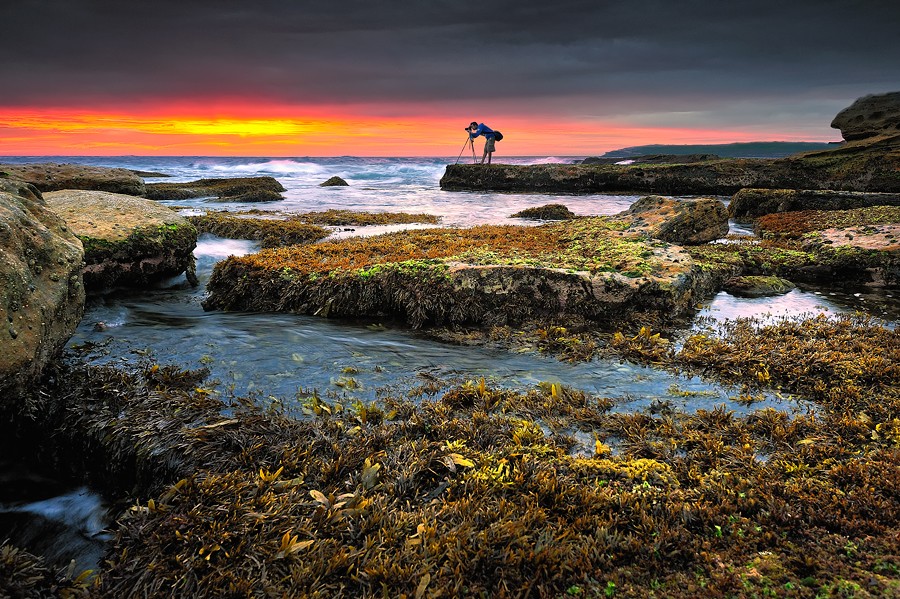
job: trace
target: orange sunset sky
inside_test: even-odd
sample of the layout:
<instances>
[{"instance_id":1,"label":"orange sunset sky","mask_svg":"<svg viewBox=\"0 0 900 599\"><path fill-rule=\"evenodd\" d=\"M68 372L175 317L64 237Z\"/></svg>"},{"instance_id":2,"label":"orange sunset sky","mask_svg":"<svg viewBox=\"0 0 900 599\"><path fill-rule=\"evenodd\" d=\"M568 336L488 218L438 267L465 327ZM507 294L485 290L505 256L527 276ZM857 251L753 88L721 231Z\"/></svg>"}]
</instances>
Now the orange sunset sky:
<instances>
[{"instance_id":1,"label":"orange sunset sky","mask_svg":"<svg viewBox=\"0 0 900 599\"><path fill-rule=\"evenodd\" d=\"M9 108L0 112L0 145L3 155L200 155L247 156L453 156L461 150L467 134L462 130L473 117L440 115L391 118L334 111L313 107L273 107L248 105L211 111L198 107L174 107L132 112L121 110L49 109ZM722 143L764 140L795 141L829 141L836 138L835 131L824 128L821 133L802 131L731 130L697 127L630 126L624 123L542 116L537 118L498 115L479 119L504 132L505 139L499 144L498 155L520 156L541 155L591 155L627 146L654 144Z\"/></svg>"}]
</instances>

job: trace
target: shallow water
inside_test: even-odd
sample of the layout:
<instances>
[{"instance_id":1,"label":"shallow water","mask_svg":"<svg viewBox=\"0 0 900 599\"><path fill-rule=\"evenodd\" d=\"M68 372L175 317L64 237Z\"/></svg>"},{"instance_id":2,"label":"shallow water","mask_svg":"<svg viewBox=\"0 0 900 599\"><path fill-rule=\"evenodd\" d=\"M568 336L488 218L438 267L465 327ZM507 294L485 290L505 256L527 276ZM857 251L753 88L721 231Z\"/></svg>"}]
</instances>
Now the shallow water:
<instances>
[{"instance_id":1,"label":"shallow water","mask_svg":"<svg viewBox=\"0 0 900 599\"><path fill-rule=\"evenodd\" d=\"M260 393L263 401L274 399L298 414L304 397L314 388L319 394L373 401L381 389L413 387L427 379L472 380L484 377L488 384L524 390L543 382L555 382L621 401L619 409L637 410L663 400L688 411L724 403L739 412L746 411L745 404L731 401L740 391L646 367L612 360L599 360L578 364L561 363L553 357L488 348L456 346L425 338L410 329L377 322L350 323L294 314L203 312L200 302L214 263L228 254L255 252L258 244L203 235L196 250L201 288L191 289L181 277L155 290L137 293L121 291L92 298L70 347L86 347L96 363L138 361L150 357L164 364L177 364L187 368L207 367L220 383L219 390L237 393ZM770 396L765 400L773 405L782 401Z\"/></svg>"}]
</instances>

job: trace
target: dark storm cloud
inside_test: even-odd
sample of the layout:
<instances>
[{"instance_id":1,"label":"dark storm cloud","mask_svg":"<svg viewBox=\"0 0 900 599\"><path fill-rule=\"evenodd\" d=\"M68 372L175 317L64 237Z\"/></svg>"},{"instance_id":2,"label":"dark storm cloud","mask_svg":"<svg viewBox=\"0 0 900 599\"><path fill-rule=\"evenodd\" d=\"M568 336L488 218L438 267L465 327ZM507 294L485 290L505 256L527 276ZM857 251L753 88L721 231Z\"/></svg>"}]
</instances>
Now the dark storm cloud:
<instances>
[{"instance_id":1,"label":"dark storm cloud","mask_svg":"<svg viewBox=\"0 0 900 599\"><path fill-rule=\"evenodd\" d=\"M109 105L183 97L243 97L283 103L422 103L495 102L524 107L548 106L587 117L642 112L652 121L654 111L716 111L735 119L722 102L790 97L845 102L848 97L900 88L900 3L891 0L719 2L677 1L611 2L558 1L528 4L518 1L343 2L217 1L28 0L7 2L0 9L0 74L4 82L0 105Z\"/></svg>"}]
</instances>

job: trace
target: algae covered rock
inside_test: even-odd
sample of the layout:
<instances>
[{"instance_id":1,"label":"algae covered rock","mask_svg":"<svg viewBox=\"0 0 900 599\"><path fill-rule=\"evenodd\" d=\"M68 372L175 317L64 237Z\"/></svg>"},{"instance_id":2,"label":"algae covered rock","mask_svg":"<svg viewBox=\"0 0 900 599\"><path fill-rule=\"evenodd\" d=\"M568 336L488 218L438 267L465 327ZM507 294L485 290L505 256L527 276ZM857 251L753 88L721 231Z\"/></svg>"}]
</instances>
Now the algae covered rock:
<instances>
[{"instance_id":1,"label":"algae covered rock","mask_svg":"<svg viewBox=\"0 0 900 599\"><path fill-rule=\"evenodd\" d=\"M868 95L858 99L850 106L841 111L834 119L831 124L832 128L840 129L844 139L848 141L864 139L881 135L893 135L900 134L900 92Z\"/></svg>"},{"instance_id":2,"label":"algae covered rock","mask_svg":"<svg viewBox=\"0 0 900 599\"><path fill-rule=\"evenodd\" d=\"M344 186L350 186L345 180L338 176L334 176L333 176L319 185L323 187Z\"/></svg>"},{"instance_id":3,"label":"algae covered rock","mask_svg":"<svg viewBox=\"0 0 900 599\"><path fill-rule=\"evenodd\" d=\"M752 298L779 295L785 294L796 287L793 283L785 279L775 276L749 275L747 276L733 277L725 282L724 286L724 290L735 296Z\"/></svg>"},{"instance_id":4,"label":"algae covered rock","mask_svg":"<svg viewBox=\"0 0 900 599\"><path fill-rule=\"evenodd\" d=\"M193 264L192 251L196 245L197 231L187 220L172 210L154 201L104 192L72 190L47 193L45 198L50 207L65 219L69 227L84 244L84 278L86 286L96 288L123 285L140 285L169 276L174 276L191 269Z\"/></svg>"},{"instance_id":5,"label":"algae covered rock","mask_svg":"<svg viewBox=\"0 0 900 599\"><path fill-rule=\"evenodd\" d=\"M565 205L559 204L548 204L541 206L528 208L511 215L510 218L521 218L541 220L570 220L578 217Z\"/></svg>"},{"instance_id":6,"label":"algae covered rock","mask_svg":"<svg viewBox=\"0 0 900 599\"><path fill-rule=\"evenodd\" d=\"M728 208L729 214L733 217L756 217L774 213L807 210L845 210L870 206L900 206L900 193L882 193L822 190L776 189L767 189L747 188L739 191L733 196Z\"/></svg>"},{"instance_id":7,"label":"algae covered rock","mask_svg":"<svg viewBox=\"0 0 900 599\"><path fill-rule=\"evenodd\" d=\"M54 191L64 189L77 189L94 190L140 196L145 193L144 181L132 171L127 169L80 165L75 164L36 163L23 165L7 164L0 164L0 172L7 173L8 177L33 184L41 192Z\"/></svg>"},{"instance_id":8,"label":"algae covered rock","mask_svg":"<svg viewBox=\"0 0 900 599\"><path fill-rule=\"evenodd\" d=\"M723 237L728 234L729 227L727 210L721 201L707 198L695 200L682 201L660 196L647 196L640 199L626 210L614 216L616 220L628 223L631 230L644 232L651 237L683 245L695 245L709 242Z\"/></svg>"},{"instance_id":9,"label":"algae covered rock","mask_svg":"<svg viewBox=\"0 0 900 599\"><path fill-rule=\"evenodd\" d=\"M607 327L640 310L657 311L671 317L685 312L720 282L714 269L699 269L680 247L648 239L641 232L621 231L622 226L603 218L587 218L538 227L484 226L467 229L429 229L270 250L250 256L228 259L218 264L208 286L210 294L203 306L207 309L281 311L339 317L388 317L403 320L415 327L448 324L501 325L553 318L593 321Z\"/></svg>"},{"instance_id":10,"label":"algae covered rock","mask_svg":"<svg viewBox=\"0 0 900 599\"><path fill-rule=\"evenodd\" d=\"M170 200L181 200L193 198L209 198L222 201L237 202L266 202L283 200L281 193L287 190L275 179L269 176L255 177L216 179L203 179L190 182L176 183L153 183L147 184L145 198L161 201Z\"/></svg>"},{"instance_id":11,"label":"algae covered rock","mask_svg":"<svg viewBox=\"0 0 900 599\"><path fill-rule=\"evenodd\" d=\"M83 313L85 296L81 275L83 252L81 243L60 217L47 206L38 190L29 184L0 179L0 279L3 283L0 287L0 394L16 391L33 382L47 363L57 355L74 331Z\"/></svg>"}]
</instances>

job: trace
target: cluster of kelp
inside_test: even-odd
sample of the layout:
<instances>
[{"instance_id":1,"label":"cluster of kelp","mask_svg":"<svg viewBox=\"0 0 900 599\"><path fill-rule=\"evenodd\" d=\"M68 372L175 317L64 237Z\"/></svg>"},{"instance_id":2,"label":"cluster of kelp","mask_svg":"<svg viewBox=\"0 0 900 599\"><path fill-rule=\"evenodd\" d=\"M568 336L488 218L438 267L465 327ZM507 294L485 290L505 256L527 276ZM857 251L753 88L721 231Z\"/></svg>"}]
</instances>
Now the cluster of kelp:
<instances>
[{"instance_id":1,"label":"cluster of kelp","mask_svg":"<svg viewBox=\"0 0 900 599\"><path fill-rule=\"evenodd\" d=\"M613 287L623 289L647 284L647 301L666 295L665 284L651 281L655 277L668 283L692 268L688 258L667 244L620 231L629 225L600 218L584 218L562 224L527 227L485 225L466 229L435 229L406 231L364 239L351 239L262 251L253 255L229 258L217 265L209 284L210 296L204 305L208 309L287 311L325 315L358 316L387 315L405 318L412 326L460 322L485 323L494 312L500 320L520 321L536 301L558 302L566 295L553 285L568 285L572 290L567 306L572 313L596 308L591 302L593 281L567 282L572 274L601 275ZM518 286L544 287L543 293L492 293L494 289ZM455 285L450 270L465 265L474 282Z\"/></svg>"},{"instance_id":2,"label":"cluster of kelp","mask_svg":"<svg viewBox=\"0 0 900 599\"><path fill-rule=\"evenodd\" d=\"M661 408L641 413L618 413L613 400L547 383L525 393L493 388L481 380L443 390L429 383L408 397L390 393L375 404L329 402L314 393L300 395L310 418L297 421L234 398L224 405L196 374L152 365L133 373L95 366L61 372L31 403L32 417L102 472L108 489L133 493L134 505L122 514L108 563L88 591L102 597L175 595L201 597L288 596L581 596L670 597L785 596L808 597L885 596L900 593L900 557L896 553L900 522L900 394L897 383L900 334L869 322L847 318L753 327L749 322L730 325L719 335L696 335L677 353L667 341L647 331L613 339L619 352L677 367L698 369L748 385L804 393L818 405L815 412L794 414L768 409L740 416L714 405L689 414Z\"/></svg>"}]
</instances>

